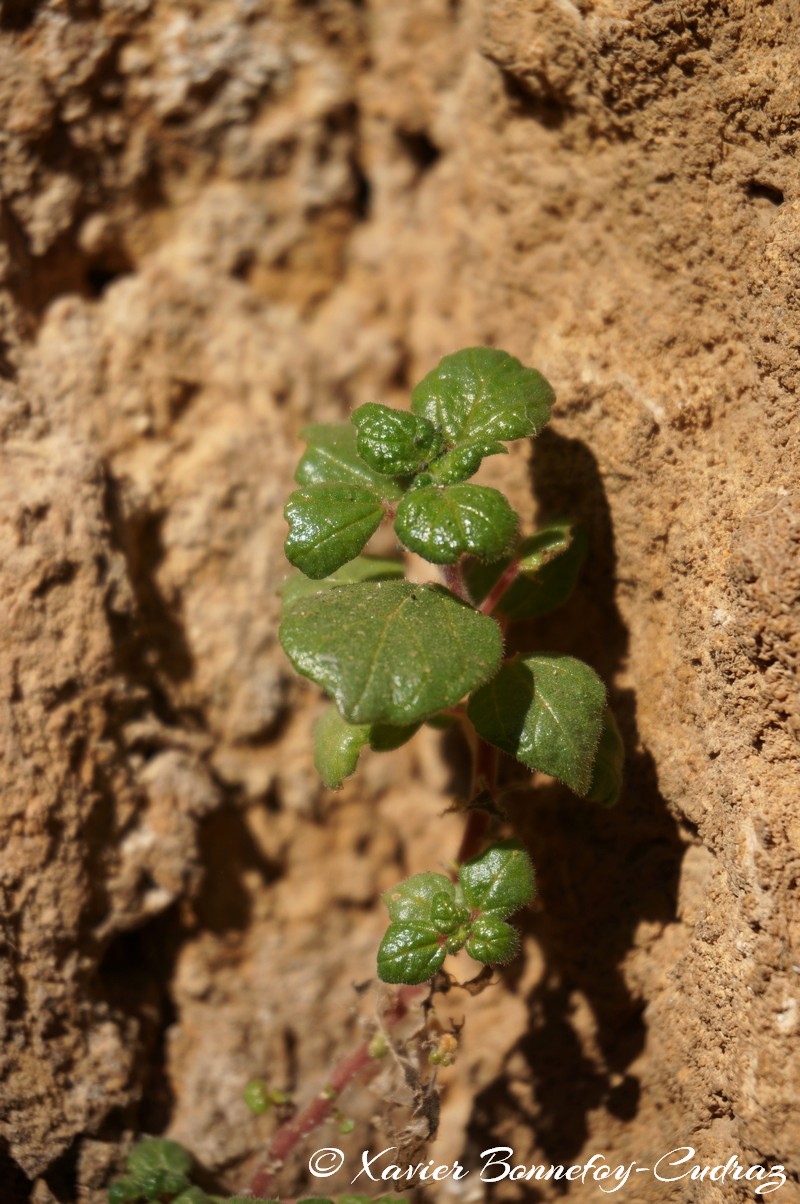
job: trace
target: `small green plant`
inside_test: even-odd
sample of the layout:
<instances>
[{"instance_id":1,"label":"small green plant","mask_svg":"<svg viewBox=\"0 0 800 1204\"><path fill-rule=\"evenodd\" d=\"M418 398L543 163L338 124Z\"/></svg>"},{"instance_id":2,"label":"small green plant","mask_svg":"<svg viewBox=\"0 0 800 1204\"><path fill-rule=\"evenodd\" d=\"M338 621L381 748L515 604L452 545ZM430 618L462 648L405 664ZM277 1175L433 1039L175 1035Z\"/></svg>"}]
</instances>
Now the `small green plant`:
<instances>
[{"instance_id":1,"label":"small green plant","mask_svg":"<svg viewBox=\"0 0 800 1204\"><path fill-rule=\"evenodd\" d=\"M589 666L567 655L539 650L504 658L504 634L510 622L544 616L566 601L575 585L587 543L573 523L561 520L524 536L509 501L496 489L469 482L486 457L507 452L505 442L536 436L549 419L554 393L541 374L500 350L473 348L446 357L413 391L410 413L371 403L358 407L347 422L306 428L307 449L295 473L299 487L287 501L287 557L297 570L284 582L280 640L294 667L333 699L314 729L314 762L326 786L336 790L355 769L362 750L389 751L411 739L423 724L462 724L474 753L472 788L461 804L467 818L461 849L449 871L417 873L383 895L390 922L377 954L378 974L386 983L405 984L382 1014L382 1028L336 1069L323 1091L279 1129L246 1197L214 1197L192 1183L192 1156L168 1139L145 1139L129 1154L126 1176L110 1186L108 1204L232 1204L275 1196L276 1171L301 1137L330 1117L346 1136L355 1123L335 1105L339 1095L358 1073L390 1052L386 1031L406 1014L411 995L461 949L483 965L505 964L516 953L520 938L508 918L530 903L534 893L534 869L520 841L506 838L482 849L486 829L503 811L496 773L498 750L566 784L578 795L611 806L620 794L623 750L602 682ZM380 524L389 522L400 545L437 567L444 579L420 584L407 579L402 557L380 558L363 553ZM294 1107L286 1095L255 1077L244 1088L244 1099L253 1116ZM428 1057L430 1067L449 1067L458 1041L447 1033ZM386 1204L363 1196L345 1195L338 1204ZM297 1204L337 1204L329 1197L306 1197Z\"/></svg>"},{"instance_id":2,"label":"small green plant","mask_svg":"<svg viewBox=\"0 0 800 1204\"><path fill-rule=\"evenodd\" d=\"M193 1161L191 1154L179 1143L163 1138L145 1138L134 1147L126 1161L128 1174L111 1185L108 1192L109 1204L179 1204L280 1204L280 1200L255 1197L250 1194L243 1196L228 1196L210 1195L200 1188L191 1184ZM306 1196L297 1200L295 1204L407 1204L406 1200L396 1196L383 1196L377 1199L363 1195L346 1194L333 1197Z\"/></svg>"},{"instance_id":3,"label":"small green plant","mask_svg":"<svg viewBox=\"0 0 800 1204\"><path fill-rule=\"evenodd\" d=\"M386 752L410 740L423 723L462 722L477 753L472 797L463 801L474 822L475 808L497 809L499 798L492 768L498 750L564 783L579 795L611 806L621 788L623 749L601 680L589 666L571 656L539 650L504 659L504 630L511 621L542 617L566 601L575 586L587 541L572 522L556 522L530 535L520 535L518 517L501 491L469 482L486 457L507 452L505 442L536 436L549 420L554 394L543 375L502 351L478 347L447 356L413 391L410 413L370 402L353 411L350 422L306 428L307 449L295 474L300 488L288 499L286 555L298 571L284 585L280 640L294 667L333 699L314 730L314 761L325 784L335 790L354 771L363 748ZM462 948L484 965L507 962L519 943L507 917L530 902L534 889L531 863L519 842L504 841L467 859L451 877L434 872L414 876L384 896L391 922L378 952L378 975L390 983L418 984L434 976L449 954ZM441 569L443 583L407 581L402 560L366 556L364 547L383 522L392 522L398 543Z\"/></svg>"},{"instance_id":4,"label":"small green plant","mask_svg":"<svg viewBox=\"0 0 800 1204\"><path fill-rule=\"evenodd\" d=\"M137 1204L168 1199L178 1204L212 1204L213 1198L191 1184L192 1157L184 1147L173 1141L157 1138L149 1138L138 1143L126 1159L127 1176L114 1182L108 1192L109 1204Z\"/></svg>"}]
</instances>

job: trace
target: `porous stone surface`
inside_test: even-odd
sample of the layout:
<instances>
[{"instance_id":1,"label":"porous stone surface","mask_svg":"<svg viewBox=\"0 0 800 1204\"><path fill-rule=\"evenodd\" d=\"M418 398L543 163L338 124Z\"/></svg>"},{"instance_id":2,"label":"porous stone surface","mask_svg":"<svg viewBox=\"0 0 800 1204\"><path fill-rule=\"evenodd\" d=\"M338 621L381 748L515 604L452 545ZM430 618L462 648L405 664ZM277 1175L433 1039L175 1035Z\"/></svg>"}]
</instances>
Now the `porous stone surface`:
<instances>
[{"instance_id":1,"label":"porous stone surface","mask_svg":"<svg viewBox=\"0 0 800 1204\"><path fill-rule=\"evenodd\" d=\"M626 794L616 812L597 811L550 784L516 789L510 808L539 868L540 895L525 921L524 957L480 995L439 998L428 1031L466 1017L456 1066L441 1073L442 1126L424 1158L459 1159L473 1175L426 1190L420 1198L481 1200L480 1151L510 1144L519 1164L581 1163L591 1156L649 1167L674 1147L693 1146L698 1164L784 1164L782 1200L800 1199L800 816L797 799L800 516L797 413L800 227L798 29L792 0L91 0L3 0L0 7L0 564L2 689L0 1163L4 1199L99 1204L135 1133L165 1131L188 1144L217 1188L241 1188L276 1122L247 1114L241 1088L256 1073L302 1101L323 1087L330 1064L375 1023L374 951L383 926L378 894L409 872L440 866L458 848L460 820L444 812L460 769L452 747L431 731L386 758L369 757L339 796L324 791L311 766L309 739L321 700L293 676L276 643L286 498L305 422L334 420L368 399L406 403L409 387L446 352L478 342L501 346L544 371L559 395L552 425L534 446L488 462L483 479L509 491L525 520L571 513L587 526L592 550L580 587L564 612L537 625L534 640L587 658L607 679L628 749ZM282 1172L283 1194L315 1186L303 1168L311 1148L342 1144L353 1163L412 1123L398 1064L375 1085L342 1098L354 1135L329 1125ZM648 1172L628 1188L640 1202L752 1200L744 1180L660 1182ZM492 1200L598 1199L597 1183L497 1183Z\"/></svg>"}]
</instances>

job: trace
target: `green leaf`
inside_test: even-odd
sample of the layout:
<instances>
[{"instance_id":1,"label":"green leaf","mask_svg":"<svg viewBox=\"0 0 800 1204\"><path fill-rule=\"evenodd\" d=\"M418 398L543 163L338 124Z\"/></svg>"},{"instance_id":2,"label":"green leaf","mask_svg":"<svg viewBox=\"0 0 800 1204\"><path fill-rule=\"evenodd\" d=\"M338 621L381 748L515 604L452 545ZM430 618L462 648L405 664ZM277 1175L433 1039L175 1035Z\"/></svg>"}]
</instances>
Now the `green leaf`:
<instances>
[{"instance_id":1,"label":"green leaf","mask_svg":"<svg viewBox=\"0 0 800 1204\"><path fill-rule=\"evenodd\" d=\"M164 1194L174 1195L182 1192L190 1187L190 1182L186 1174L178 1171L159 1168L142 1172L136 1175L141 1193L147 1201L159 1201Z\"/></svg>"},{"instance_id":2,"label":"green leaf","mask_svg":"<svg viewBox=\"0 0 800 1204\"><path fill-rule=\"evenodd\" d=\"M530 903L534 895L534 869L521 841L512 839L500 842L467 861L459 869L459 883L465 900L472 910L491 911L499 918L504 918Z\"/></svg>"},{"instance_id":3,"label":"green leaf","mask_svg":"<svg viewBox=\"0 0 800 1204\"><path fill-rule=\"evenodd\" d=\"M481 736L528 766L559 779L579 795L585 795L591 786L593 766L602 728L605 702L605 687L593 670L579 660L560 654L542 654L515 659L506 663L494 679L474 694L468 703L468 716Z\"/></svg>"},{"instance_id":4,"label":"green leaf","mask_svg":"<svg viewBox=\"0 0 800 1204\"><path fill-rule=\"evenodd\" d=\"M517 516L504 496L497 490L482 485L459 484L449 487L428 486L409 491L398 506L395 522L395 531L404 545L433 563L454 564L465 552L485 560L493 560L503 555L514 540L517 528Z\"/></svg>"},{"instance_id":5,"label":"green leaf","mask_svg":"<svg viewBox=\"0 0 800 1204\"><path fill-rule=\"evenodd\" d=\"M285 545L286 558L307 576L316 579L326 577L359 554L384 517L384 510L379 496L368 489L344 484L318 484L293 492L283 510L291 531Z\"/></svg>"},{"instance_id":6,"label":"green leaf","mask_svg":"<svg viewBox=\"0 0 800 1204\"><path fill-rule=\"evenodd\" d=\"M183 1192L173 1202L173 1204L212 1204L212 1198L199 1187L194 1186ZM250 1204L253 1204L252 1198Z\"/></svg>"},{"instance_id":7,"label":"green leaf","mask_svg":"<svg viewBox=\"0 0 800 1204\"><path fill-rule=\"evenodd\" d=\"M524 367L517 359L502 351L484 347L463 350L443 358L435 369L422 380L412 393L412 411L440 427L450 443L493 442L535 436L549 420L554 394L549 384L538 371Z\"/></svg>"},{"instance_id":8,"label":"green leaf","mask_svg":"<svg viewBox=\"0 0 800 1204\"><path fill-rule=\"evenodd\" d=\"M484 457L496 454L508 454L508 450L502 443L478 441L470 443L459 444L451 450L438 457L430 466L430 474L436 483L447 485L463 481L475 475Z\"/></svg>"},{"instance_id":9,"label":"green leaf","mask_svg":"<svg viewBox=\"0 0 800 1204\"><path fill-rule=\"evenodd\" d=\"M262 1078L251 1078L244 1087L243 1098L246 1105L253 1115L263 1115L271 1110L273 1103L268 1085Z\"/></svg>"},{"instance_id":10,"label":"green leaf","mask_svg":"<svg viewBox=\"0 0 800 1204\"><path fill-rule=\"evenodd\" d=\"M335 706L330 706L316 722L313 733L313 758L315 767L326 787L333 790L339 789L344 779L354 773L361 750L369 741L370 725L353 725L344 720Z\"/></svg>"},{"instance_id":11,"label":"green leaf","mask_svg":"<svg viewBox=\"0 0 800 1204\"><path fill-rule=\"evenodd\" d=\"M420 723L417 722L405 725L373 724L370 728L369 743L372 751L383 752L392 751L400 747L413 737L419 729Z\"/></svg>"},{"instance_id":12,"label":"green leaf","mask_svg":"<svg viewBox=\"0 0 800 1204\"><path fill-rule=\"evenodd\" d=\"M310 425L303 430L302 435L308 446L297 467L294 479L301 485L340 483L354 485L375 490L385 500L395 500L402 496L403 487L386 476L374 472L358 455L355 429L349 421L344 423Z\"/></svg>"},{"instance_id":13,"label":"green leaf","mask_svg":"<svg viewBox=\"0 0 800 1204\"><path fill-rule=\"evenodd\" d=\"M456 901L453 896L442 893L438 893L433 897L430 913L431 922L439 933L450 934L460 925L469 920L469 912Z\"/></svg>"},{"instance_id":14,"label":"green leaf","mask_svg":"<svg viewBox=\"0 0 800 1204\"><path fill-rule=\"evenodd\" d=\"M357 430L357 450L361 458L378 474L405 475L417 472L437 453L441 441L436 429L432 423L411 413L375 403L366 403L353 412L351 419Z\"/></svg>"},{"instance_id":15,"label":"green leaf","mask_svg":"<svg viewBox=\"0 0 800 1204\"><path fill-rule=\"evenodd\" d=\"M410 877L382 895L383 901L387 908L391 921L404 922L412 921L433 926L432 911L434 900L443 895L446 899L455 900L455 885L447 876L432 872L423 872Z\"/></svg>"},{"instance_id":16,"label":"green leaf","mask_svg":"<svg viewBox=\"0 0 800 1204\"><path fill-rule=\"evenodd\" d=\"M516 554L519 559L519 575L502 597L494 611L511 619L539 617L549 613L564 603L572 593L587 551L588 542L584 532L569 521L553 524L522 540ZM481 602L511 562L509 558L487 566L474 561L466 565L465 576L472 597Z\"/></svg>"},{"instance_id":17,"label":"green leaf","mask_svg":"<svg viewBox=\"0 0 800 1204\"><path fill-rule=\"evenodd\" d=\"M390 751L399 747L413 736L418 729L418 724L400 726L359 724L351 724L342 718L335 706L330 706L315 724L313 738L313 755L315 767L327 788L334 790L339 789L344 779L355 771L361 750L368 744L374 751Z\"/></svg>"},{"instance_id":18,"label":"green leaf","mask_svg":"<svg viewBox=\"0 0 800 1204\"><path fill-rule=\"evenodd\" d=\"M467 953L476 960L486 964L503 964L511 960L519 950L519 936L514 928L496 915L488 914L477 918L473 924L465 944Z\"/></svg>"},{"instance_id":19,"label":"green leaf","mask_svg":"<svg viewBox=\"0 0 800 1204\"><path fill-rule=\"evenodd\" d=\"M132 1177L125 1177L117 1180L111 1184L108 1190L108 1204L129 1204L142 1198L138 1180Z\"/></svg>"},{"instance_id":20,"label":"green leaf","mask_svg":"<svg viewBox=\"0 0 800 1204\"><path fill-rule=\"evenodd\" d=\"M497 670L502 654L502 639L497 623L471 609L440 586L418 585L403 581L381 581L342 586L298 600L285 608L279 634L281 643L296 669L334 697L342 715L352 723L411 724L458 702L464 694L488 679Z\"/></svg>"},{"instance_id":21,"label":"green leaf","mask_svg":"<svg viewBox=\"0 0 800 1204\"><path fill-rule=\"evenodd\" d=\"M388 983L417 984L427 981L442 967L446 954L445 946L439 943L439 935L432 926L407 922L390 923L378 951L378 973L381 980Z\"/></svg>"},{"instance_id":22,"label":"green leaf","mask_svg":"<svg viewBox=\"0 0 800 1204\"><path fill-rule=\"evenodd\" d=\"M613 712L606 706L604 714L603 728L593 767L591 784L586 797L608 807L614 806L619 800L622 787L625 750Z\"/></svg>"},{"instance_id":23,"label":"green leaf","mask_svg":"<svg viewBox=\"0 0 800 1204\"><path fill-rule=\"evenodd\" d=\"M297 599L321 592L339 585L371 580L405 579L404 565L398 560L373 557L364 555L356 557L325 579L313 580L298 571L292 572L281 584L279 591L284 605L288 605Z\"/></svg>"},{"instance_id":24,"label":"green leaf","mask_svg":"<svg viewBox=\"0 0 800 1204\"><path fill-rule=\"evenodd\" d=\"M180 1144L172 1140L161 1138L145 1138L135 1146L126 1159L126 1166L132 1175L139 1176L150 1171L165 1170L185 1174L191 1169L193 1162L191 1154Z\"/></svg>"}]
</instances>

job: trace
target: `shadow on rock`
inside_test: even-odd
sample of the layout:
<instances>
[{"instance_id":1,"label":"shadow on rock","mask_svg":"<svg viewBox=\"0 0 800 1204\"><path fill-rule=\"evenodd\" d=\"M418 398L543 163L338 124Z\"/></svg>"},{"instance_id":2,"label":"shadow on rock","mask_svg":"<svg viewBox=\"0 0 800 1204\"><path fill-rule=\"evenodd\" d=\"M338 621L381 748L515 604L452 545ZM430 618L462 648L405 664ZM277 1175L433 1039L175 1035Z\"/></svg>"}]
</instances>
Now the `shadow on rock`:
<instances>
[{"instance_id":1,"label":"shadow on rock","mask_svg":"<svg viewBox=\"0 0 800 1204\"><path fill-rule=\"evenodd\" d=\"M565 516L578 520L589 534L590 552L574 596L557 614L516 628L511 650L540 648L572 654L590 663L609 685L609 699L617 716L627 751L624 793L616 808L609 810L576 798L556 782L532 787L526 770L506 759L507 808L518 833L526 840L537 869L538 894L534 909L516 918L526 935L535 936L545 963L541 977L527 998L528 1029L507 1055L501 1073L475 1099L464 1163L473 1166L480 1151L503 1142L515 1143L517 1161L544 1157L555 1164L573 1162L588 1140L590 1112L600 1108L627 1122L636 1115L641 1085L629 1069L646 1044L645 1000L632 992L622 971L643 920L666 926L675 920L679 872L685 845L661 795L652 757L639 746L634 693L613 687L628 652L628 634L615 602L616 560L610 511L595 458L583 443L546 432L535 442L532 478L541 522ZM525 966L519 962L503 973L512 990L519 981Z\"/></svg>"}]
</instances>

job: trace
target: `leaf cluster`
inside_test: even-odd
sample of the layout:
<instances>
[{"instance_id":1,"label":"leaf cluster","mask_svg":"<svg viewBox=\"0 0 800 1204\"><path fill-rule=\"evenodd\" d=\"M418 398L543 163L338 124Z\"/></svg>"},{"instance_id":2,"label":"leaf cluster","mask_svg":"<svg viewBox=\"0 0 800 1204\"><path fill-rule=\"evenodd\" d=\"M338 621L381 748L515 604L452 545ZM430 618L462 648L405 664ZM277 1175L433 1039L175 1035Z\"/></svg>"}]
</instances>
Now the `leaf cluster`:
<instances>
[{"instance_id":1,"label":"leaf cluster","mask_svg":"<svg viewBox=\"0 0 800 1204\"><path fill-rule=\"evenodd\" d=\"M287 501L287 555L300 571L285 581L280 639L294 667L328 693L334 704L319 720L314 735L314 762L326 786L335 789L354 771L362 749L393 749L412 737L422 722L435 721L467 697L466 715L480 737L531 768L556 777L580 795L611 805L618 798L623 751L616 726L605 704L605 688L593 670L574 658L541 652L504 663L501 622L540 617L562 604L572 592L587 548L584 534L569 521L555 522L520 540L517 516L499 491L468 482L486 456L506 452L504 441L535 435L548 420L554 393L542 376L503 351L472 347L444 358L413 392L410 413L369 402L355 410L348 423L307 427L307 449L295 473L300 488ZM367 556L363 549L383 518L393 522L399 543L436 565L456 565L465 586L460 597L441 585L406 582L401 561ZM492 605L493 592L508 578Z\"/></svg>"},{"instance_id":2,"label":"leaf cluster","mask_svg":"<svg viewBox=\"0 0 800 1204\"><path fill-rule=\"evenodd\" d=\"M520 841L508 840L496 844L461 865L456 883L443 874L429 872L416 874L383 895L391 921L378 951L378 971L382 980L391 983L417 984L428 980L441 968L448 953L455 953L464 947L471 957L484 964L502 964L510 960L518 950L519 940L516 929L507 922L508 917L531 902L534 894L534 872L532 864Z\"/></svg>"},{"instance_id":3,"label":"leaf cluster","mask_svg":"<svg viewBox=\"0 0 800 1204\"><path fill-rule=\"evenodd\" d=\"M354 771L363 748L385 751L405 743L425 721L439 725L457 716L479 739L511 755L528 768L557 778L579 795L608 806L616 802L621 789L623 748L602 682L592 668L573 657L539 650L504 660L505 624L546 615L570 598L586 553L586 537L571 521L557 521L521 538L518 517L500 491L470 482L485 457L507 452L506 441L535 436L549 419L554 394L542 376L503 351L472 347L444 358L413 391L409 413L369 402L354 411L350 422L306 428L307 449L295 472L299 488L287 501L287 556L299 571L284 583L280 640L295 669L321 687L333 702L314 726L314 762L326 786L335 790ZM470 880L478 862L467 862L455 884L441 874L417 875L387 896L391 922L379 952L379 972L384 981L414 983L432 977L449 953L462 948L485 965L509 960L518 942L507 915L527 902L521 884L512 909L478 904ZM401 560L371 557L365 547L382 521L392 522L399 545L445 570L446 585L407 581ZM530 865L519 847L498 845L484 855L504 876Z\"/></svg>"},{"instance_id":4,"label":"leaf cluster","mask_svg":"<svg viewBox=\"0 0 800 1204\"><path fill-rule=\"evenodd\" d=\"M126 1159L127 1175L111 1185L108 1192L108 1204L149 1204L169 1200L173 1204L254 1204L280 1204L277 1200L258 1200L251 1196L225 1196L209 1195L202 1189L191 1184L190 1178L193 1162L191 1154L177 1142L162 1138L145 1138L136 1145ZM384 1195L377 1199L363 1195L346 1194L335 1197L305 1197L296 1204L391 1204L408 1204L402 1197Z\"/></svg>"},{"instance_id":5,"label":"leaf cluster","mask_svg":"<svg viewBox=\"0 0 800 1204\"><path fill-rule=\"evenodd\" d=\"M446 357L413 391L411 413L368 402L354 411L350 423L306 428L308 447L295 475L300 488L291 495L284 511L291 530L285 548L288 560L309 578L325 579L360 553L386 514L393 516L396 535L404 546L436 564L453 564L467 553L487 562L498 559L513 545L518 519L503 494L492 488L466 483L487 456L507 452L503 442L535 435L549 419L554 394L543 376L506 353L488 348L474 348Z\"/></svg>"},{"instance_id":6,"label":"leaf cluster","mask_svg":"<svg viewBox=\"0 0 800 1204\"><path fill-rule=\"evenodd\" d=\"M209 1204L211 1198L191 1183L192 1156L181 1144L170 1140L159 1138L147 1138L137 1144L125 1160L128 1174L111 1185L108 1192L108 1204L137 1204L161 1200L167 1196L177 1204Z\"/></svg>"}]
</instances>

